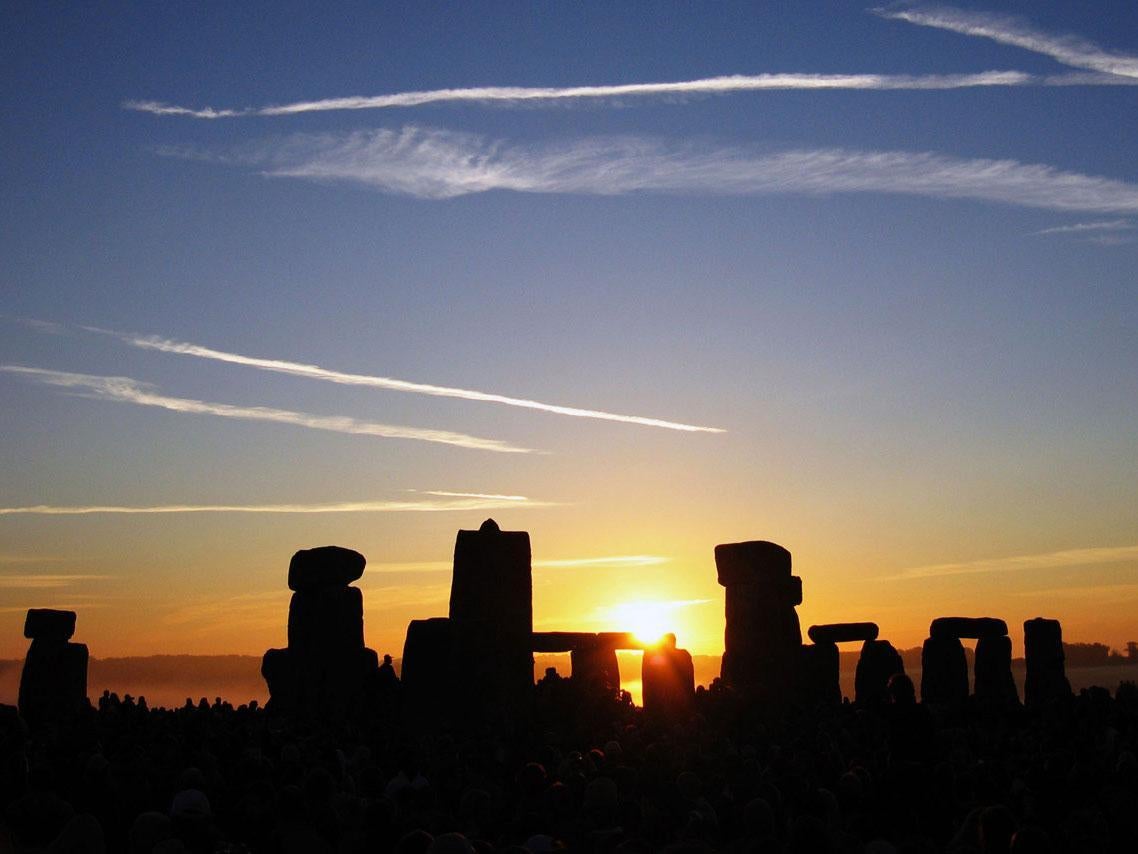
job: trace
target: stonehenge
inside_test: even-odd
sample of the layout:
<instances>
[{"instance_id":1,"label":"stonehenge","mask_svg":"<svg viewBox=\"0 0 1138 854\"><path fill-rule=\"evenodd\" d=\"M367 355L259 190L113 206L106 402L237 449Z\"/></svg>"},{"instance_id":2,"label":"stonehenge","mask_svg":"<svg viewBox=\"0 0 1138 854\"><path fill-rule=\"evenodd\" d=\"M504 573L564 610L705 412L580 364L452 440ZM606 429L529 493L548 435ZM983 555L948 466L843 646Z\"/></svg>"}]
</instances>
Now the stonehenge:
<instances>
[{"instance_id":1,"label":"stonehenge","mask_svg":"<svg viewBox=\"0 0 1138 854\"><path fill-rule=\"evenodd\" d=\"M887 641L878 640L879 627L871 622L812 625L807 633L813 644L802 647L803 671L800 678L806 684L802 692L807 703L824 702L834 704L841 703L839 643L862 642L855 677L855 702L861 706L884 703L888 678L897 673L904 673L903 663L895 648Z\"/></svg>"},{"instance_id":2,"label":"stonehenge","mask_svg":"<svg viewBox=\"0 0 1138 854\"><path fill-rule=\"evenodd\" d=\"M69 642L75 631L76 613L72 611L45 609L29 609L25 619L24 636L32 641L26 655L19 685L18 706L20 715L33 724L51 721L64 721L77 717L87 706L88 649L86 645Z\"/></svg>"},{"instance_id":3,"label":"stonehenge","mask_svg":"<svg viewBox=\"0 0 1138 854\"><path fill-rule=\"evenodd\" d=\"M1035 708L1071 697L1071 687L1065 675L1065 655L1063 649L1061 625L1058 620L1037 617L1024 622L1024 639L1026 663L1026 674L1024 686L1024 702L1030 708Z\"/></svg>"},{"instance_id":4,"label":"stonehenge","mask_svg":"<svg viewBox=\"0 0 1138 854\"><path fill-rule=\"evenodd\" d=\"M715 546L715 558L719 583L725 587L725 648L721 669L723 681L742 692L773 700L785 695L786 689L792 685L801 653L802 635L796 608L802 601L802 579L791 575L791 553L781 546L767 541L751 541Z\"/></svg>"},{"instance_id":5,"label":"stonehenge","mask_svg":"<svg viewBox=\"0 0 1138 854\"><path fill-rule=\"evenodd\" d=\"M366 563L364 555L335 545L297 551L290 562L287 582L293 591L287 621L287 648L267 650L262 660L262 673L270 692L269 708L283 713L327 717L374 708L378 695L379 663L377 654L364 646L362 592L350 583L361 577Z\"/></svg>"},{"instance_id":6,"label":"stonehenge","mask_svg":"<svg viewBox=\"0 0 1138 854\"><path fill-rule=\"evenodd\" d=\"M961 638L977 639L975 658L974 694L980 701L991 704L1017 704L1019 700L1011 669L1011 644L1006 623L998 618L941 617L933 620L922 651L922 672L921 693L923 702L952 707L962 706L969 697L968 665Z\"/></svg>"},{"instance_id":7,"label":"stonehenge","mask_svg":"<svg viewBox=\"0 0 1138 854\"><path fill-rule=\"evenodd\" d=\"M646 712L667 717L677 717L688 711L694 698L694 670L691 655L686 650L677 649L675 635L668 633L660 644L645 651L642 660L642 684L644 708Z\"/></svg>"}]
</instances>

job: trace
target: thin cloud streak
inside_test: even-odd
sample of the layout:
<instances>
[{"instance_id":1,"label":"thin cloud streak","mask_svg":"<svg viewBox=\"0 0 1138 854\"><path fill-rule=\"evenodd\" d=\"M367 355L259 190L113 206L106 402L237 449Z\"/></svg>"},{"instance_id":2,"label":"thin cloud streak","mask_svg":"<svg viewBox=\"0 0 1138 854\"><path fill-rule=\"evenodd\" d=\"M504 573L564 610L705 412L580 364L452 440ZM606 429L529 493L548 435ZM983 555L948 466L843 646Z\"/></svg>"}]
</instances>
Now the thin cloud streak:
<instances>
[{"instance_id":1,"label":"thin cloud streak","mask_svg":"<svg viewBox=\"0 0 1138 854\"><path fill-rule=\"evenodd\" d=\"M918 6L914 8L878 8L871 10L882 18L902 21L916 25L949 31L968 36L986 38L1003 44L1017 47L1052 58L1063 65L1131 78L1138 77L1138 56L1109 51L1081 37L1045 33L1021 18L940 6Z\"/></svg>"},{"instance_id":2,"label":"thin cloud streak","mask_svg":"<svg viewBox=\"0 0 1138 854\"><path fill-rule=\"evenodd\" d=\"M1138 545L1076 549L1039 554L990 559L969 562L941 564L907 569L895 575L880 578L879 580L913 580L937 577L1043 569L1065 568L1130 561L1138 561Z\"/></svg>"},{"instance_id":3,"label":"thin cloud streak","mask_svg":"<svg viewBox=\"0 0 1138 854\"><path fill-rule=\"evenodd\" d=\"M262 145L258 152L233 159L262 167L269 176L356 183L385 192L429 199L444 199L494 190L547 194L612 195L652 193L732 195L872 193L902 194L943 199L968 199L1060 211L1138 213L1138 184L1011 160L970 159L930 152L806 149L770 153L743 148L687 145L640 137L589 138L557 144L514 144L470 134L410 126L399 130L382 129L338 135L298 135ZM526 406L531 404L479 393L479 397ZM181 350L176 342L158 342L152 346ZM306 365L303 372L324 371Z\"/></svg>"},{"instance_id":4,"label":"thin cloud streak","mask_svg":"<svg viewBox=\"0 0 1138 854\"><path fill-rule=\"evenodd\" d=\"M681 423L667 420L559 405L474 390L420 383L380 376L349 373L327 369L319 366L282 360L258 358L217 350L192 343L175 341L155 336L142 336L85 326L86 331L112 336L134 347L172 354L184 355L344 385L366 387L433 396L493 403L575 417L611 421L688 432L724 433L723 429Z\"/></svg>"},{"instance_id":5,"label":"thin cloud streak","mask_svg":"<svg viewBox=\"0 0 1138 854\"><path fill-rule=\"evenodd\" d=\"M1086 222L1048 228L1032 233L1036 236L1056 234L1077 234L1091 232L1116 232L1133 230L1137 227L1133 221L1125 219L1115 219L1117 220Z\"/></svg>"},{"instance_id":6,"label":"thin cloud streak","mask_svg":"<svg viewBox=\"0 0 1138 854\"><path fill-rule=\"evenodd\" d=\"M0 365L0 371L21 376L46 385L84 390L85 395L97 399L128 403L182 413L211 415L242 420L270 422L346 434L415 440L503 453L533 453L531 449L520 448L498 440L481 438L448 431L400 426L359 420L346 416L324 416L266 407L247 407L165 396L153 391L153 386L130 378L79 374L15 365Z\"/></svg>"},{"instance_id":7,"label":"thin cloud streak","mask_svg":"<svg viewBox=\"0 0 1138 854\"><path fill-rule=\"evenodd\" d=\"M533 501L526 499L495 500L470 498L441 501L368 501L319 504L211 505L161 505L139 506L101 505L70 506L38 505L19 507L0 507L0 515L48 515L61 516L111 514L143 515L149 514L221 513L302 514L398 512L445 512L487 510L507 508L531 508L556 506L554 502Z\"/></svg>"},{"instance_id":8,"label":"thin cloud streak","mask_svg":"<svg viewBox=\"0 0 1138 854\"><path fill-rule=\"evenodd\" d=\"M728 75L684 81L562 87L488 86L401 92L381 95L332 98L253 108L235 109L193 108L149 100L124 101L124 109L160 116L176 116L210 120L250 116L273 117L318 112L408 108L441 103L546 103L637 98L684 97L733 94L744 92L850 90L871 91L936 90L1037 85L1052 85L1048 79L1017 71L989 71L976 73L932 75L775 73L751 75Z\"/></svg>"}]
</instances>

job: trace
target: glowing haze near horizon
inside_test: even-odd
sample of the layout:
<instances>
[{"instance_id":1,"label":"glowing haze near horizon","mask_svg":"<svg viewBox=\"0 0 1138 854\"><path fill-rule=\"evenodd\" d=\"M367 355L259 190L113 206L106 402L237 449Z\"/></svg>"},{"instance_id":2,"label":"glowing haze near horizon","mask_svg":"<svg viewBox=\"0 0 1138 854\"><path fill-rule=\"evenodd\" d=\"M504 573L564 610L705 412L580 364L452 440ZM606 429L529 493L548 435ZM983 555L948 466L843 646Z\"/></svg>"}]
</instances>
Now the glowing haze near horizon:
<instances>
[{"instance_id":1,"label":"glowing haze near horizon","mask_svg":"<svg viewBox=\"0 0 1138 854\"><path fill-rule=\"evenodd\" d=\"M671 631L694 653L721 652L723 591L715 583L714 544L762 537L786 545L804 582L803 624L873 619L897 646L919 645L932 618L950 614L1003 616L1021 655L1020 621L1038 615L1061 618L1067 639L1122 645L1138 633L1138 13L1132 2L1022 4L1023 18L986 6L499 4L358 5L330 14L291 4L10 9L3 39L0 247L0 658L21 657L26 607L72 607L95 657L160 653L250 653L285 644L287 562L295 549L334 542L363 551L367 644L398 656L409 619L446 614L454 533L493 515L503 527L532 533L536 629Z\"/></svg>"}]
</instances>

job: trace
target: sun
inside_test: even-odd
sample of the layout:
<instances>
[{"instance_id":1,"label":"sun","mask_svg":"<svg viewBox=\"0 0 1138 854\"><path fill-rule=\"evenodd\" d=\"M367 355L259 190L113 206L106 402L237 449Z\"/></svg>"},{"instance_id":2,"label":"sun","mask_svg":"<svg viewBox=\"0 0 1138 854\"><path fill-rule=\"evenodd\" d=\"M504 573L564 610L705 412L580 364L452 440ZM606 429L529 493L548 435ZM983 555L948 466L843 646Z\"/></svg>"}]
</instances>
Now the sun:
<instances>
[{"instance_id":1,"label":"sun","mask_svg":"<svg viewBox=\"0 0 1138 854\"><path fill-rule=\"evenodd\" d=\"M670 623L672 608L671 603L650 601L630 601L612 607L611 615L619 630L632 632L638 641L649 646L658 644L666 633L672 630Z\"/></svg>"}]
</instances>

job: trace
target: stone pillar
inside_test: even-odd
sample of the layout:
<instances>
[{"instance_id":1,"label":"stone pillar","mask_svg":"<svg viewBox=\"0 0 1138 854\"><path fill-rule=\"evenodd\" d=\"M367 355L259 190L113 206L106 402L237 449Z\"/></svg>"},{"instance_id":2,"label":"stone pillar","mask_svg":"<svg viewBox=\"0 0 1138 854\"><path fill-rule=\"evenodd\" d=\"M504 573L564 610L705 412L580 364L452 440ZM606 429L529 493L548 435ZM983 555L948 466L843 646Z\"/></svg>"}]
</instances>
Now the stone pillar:
<instances>
[{"instance_id":1,"label":"stone pillar","mask_svg":"<svg viewBox=\"0 0 1138 854\"><path fill-rule=\"evenodd\" d=\"M1065 675L1065 654L1063 648L1061 626L1058 620L1035 618L1024 622L1024 634L1026 669L1024 700L1029 707L1036 707L1071 697L1071 687Z\"/></svg>"},{"instance_id":2,"label":"stone pillar","mask_svg":"<svg viewBox=\"0 0 1138 854\"><path fill-rule=\"evenodd\" d=\"M958 638L930 636L924 643L922 654L921 703L951 706L960 706L966 702L969 691L967 663L963 646Z\"/></svg>"},{"instance_id":3,"label":"stone pillar","mask_svg":"<svg viewBox=\"0 0 1138 854\"><path fill-rule=\"evenodd\" d=\"M801 579L791 575L791 554L777 544L761 541L716 545L715 554L719 583L726 588L726 606L725 649L721 673L725 682L739 690L769 700L787 699L796 687L796 669L801 657L802 636L796 607L802 600Z\"/></svg>"},{"instance_id":4,"label":"stone pillar","mask_svg":"<svg viewBox=\"0 0 1138 854\"><path fill-rule=\"evenodd\" d=\"M288 646L284 649L269 650L262 660L262 674L270 689L270 708L284 713L330 716L361 711L374 706L378 700L378 658L375 652L364 647L362 592L350 584L361 577L366 564L364 555L335 545L298 551L289 564L288 583L293 592L288 617Z\"/></svg>"},{"instance_id":5,"label":"stone pillar","mask_svg":"<svg viewBox=\"0 0 1138 854\"><path fill-rule=\"evenodd\" d=\"M591 696L599 696L615 699L620 695L620 682L619 667L615 648L598 643L595 645L571 649L571 678L578 688Z\"/></svg>"},{"instance_id":6,"label":"stone pillar","mask_svg":"<svg viewBox=\"0 0 1138 854\"><path fill-rule=\"evenodd\" d=\"M889 680L894 674L905 674L903 661L900 655L890 642L885 640L866 639L863 644L857 665L855 677L855 702L862 707L880 705L886 702L888 694L887 688Z\"/></svg>"},{"instance_id":7,"label":"stone pillar","mask_svg":"<svg viewBox=\"0 0 1138 854\"><path fill-rule=\"evenodd\" d=\"M974 661L974 696L986 704L1001 706L1014 706L1019 704L1018 692L1011 669L1012 647L1010 636L986 635L978 639Z\"/></svg>"},{"instance_id":8,"label":"stone pillar","mask_svg":"<svg viewBox=\"0 0 1138 854\"><path fill-rule=\"evenodd\" d=\"M531 547L528 532L501 531L495 521L489 518L477 531L459 530L456 541L450 604L450 616L456 651L462 658L456 669L464 697L497 717L509 717L523 708L530 698L533 688Z\"/></svg>"},{"instance_id":9,"label":"stone pillar","mask_svg":"<svg viewBox=\"0 0 1138 854\"><path fill-rule=\"evenodd\" d=\"M675 648L675 635L667 634L660 645L645 650L642 661L642 684L644 709L646 713L667 717L681 716L690 710L694 697L694 669L691 655L687 650Z\"/></svg>"},{"instance_id":10,"label":"stone pillar","mask_svg":"<svg viewBox=\"0 0 1138 854\"><path fill-rule=\"evenodd\" d=\"M408 627L402 659L401 676L401 687L408 706L414 714L421 717L438 718L445 717L460 700L455 695L455 654L451 622L447 617L411 621Z\"/></svg>"},{"instance_id":11,"label":"stone pillar","mask_svg":"<svg viewBox=\"0 0 1138 854\"><path fill-rule=\"evenodd\" d=\"M76 612L47 609L30 609L26 615L24 636L32 641L26 656L19 686L18 706L20 714L30 723L35 724L45 721L64 721L78 716L87 705L88 648L85 644L69 643L75 629Z\"/></svg>"},{"instance_id":12,"label":"stone pillar","mask_svg":"<svg viewBox=\"0 0 1138 854\"><path fill-rule=\"evenodd\" d=\"M840 683L840 653L836 643L824 640L800 647L801 663L799 667L799 684L800 696L807 707L822 705L841 705L842 695Z\"/></svg>"}]
</instances>

